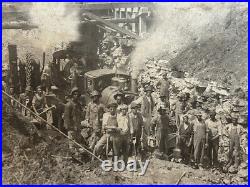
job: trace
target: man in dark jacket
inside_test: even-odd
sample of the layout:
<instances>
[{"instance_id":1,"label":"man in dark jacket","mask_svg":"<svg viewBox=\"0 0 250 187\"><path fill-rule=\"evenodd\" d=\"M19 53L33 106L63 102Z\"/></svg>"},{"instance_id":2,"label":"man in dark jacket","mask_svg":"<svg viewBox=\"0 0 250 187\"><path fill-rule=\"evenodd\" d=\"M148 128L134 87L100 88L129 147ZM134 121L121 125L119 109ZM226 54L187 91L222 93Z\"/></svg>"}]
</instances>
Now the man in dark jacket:
<instances>
[{"instance_id":1,"label":"man in dark jacket","mask_svg":"<svg viewBox=\"0 0 250 187\"><path fill-rule=\"evenodd\" d=\"M80 95L79 91L77 87L74 87L71 91L70 95L71 97L67 104L65 105L64 116L64 126L68 133L68 137L74 140L76 140L80 131L80 125L83 118L82 115L83 111L82 113L81 105L80 105L78 100L80 96ZM70 140L69 144L69 148L71 149L75 148L72 146L74 145Z\"/></svg>"},{"instance_id":2,"label":"man in dark jacket","mask_svg":"<svg viewBox=\"0 0 250 187\"><path fill-rule=\"evenodd\" d=\"M166 112L167 108L163 105L162 107L159 107L158 112L158 114L152 119L151 124L151 131L154 132L155 132L156 139L157 149L156 151L164 155L167 155L168 153L168 143L167 145L169 130L169 117Z\"/></svg>"},{"instance_id":3,"label":"man in dark jacket","mask_svg":"<svg viewBox=\"0 0 250 187\"><path fill-rule=\"evenodd\" d=\"M180 145L181 153L183 162L187 165L190 160L191 152L193 137L193 125L194 124L190 123L188 115L184 115L186 116L183 116L183 120L179 127L180 143L179 141Z\"/></svg>"}]
</instances>

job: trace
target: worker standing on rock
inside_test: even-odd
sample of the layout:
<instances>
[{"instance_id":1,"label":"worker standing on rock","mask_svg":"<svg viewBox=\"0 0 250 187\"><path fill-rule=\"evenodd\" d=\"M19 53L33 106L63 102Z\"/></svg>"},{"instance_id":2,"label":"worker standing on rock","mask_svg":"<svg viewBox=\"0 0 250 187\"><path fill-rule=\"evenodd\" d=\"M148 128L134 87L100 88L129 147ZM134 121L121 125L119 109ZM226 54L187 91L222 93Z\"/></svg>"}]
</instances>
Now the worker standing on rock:
<instances>
[{"instance_id":1,"label":"worker standing on rock","mask_svg":"<svg viewBox=\"0 0 250 187\"><path fill-rule=\"evenodd\" d=\"M210 162L209 165L214 167L218 167L219 166L218 159L219 141L222 134L222 129L221 131L222 125L220 121L216 119L216 113L215 111L211 111L209 117L210 115L210 119L207 119L205 122L208 129L208 140L209 158Z\"/></svg>"},{"instance_id":2,"label":"worker standing on rock","mask_svg":"<svg viewBox=\"0 0 250 187\"><path fill-rule=\"evenodd\" d=\"M92 134L90 138L89 139L89 145L92 150L93 150L96 143L100 138L101 137L102 123L103 116L105 108L103 104L100 103L100 99L101 95L98 91L94 90L91 94L92 101L87 105L86 114L85 119L92 130L91 134Z\"/></svg>"},{"instance_id":3,"label":"worker standing on rock","mask_svg":"<svg viewBox=\"0 0 250 187\"><path fill-rule=\"evenodd\" d=\"M151 132L154 133L155 133L156 139L156 144L157 148L156 153L158 156L160 153L160 157L163 158L163 157L167 158L168 152L168 143L169 125L169 117L167 113L166 112L167 108L163 105L164 106L159 107L157 116L154 117L151 122Z\"/></svg>"},{"instance_id":4,"label":"worker standing on rock","mask_svg":"<svg viewBox=\"0 0 250 187\"><path fill-rule=\"evenodd\" d=\"M225 129L226 136L230 137L229 138L229 149L228 158L228 162L225 168L223 169L226 171L228 170L230 166L234 164L233 169L236 173L238 170L238 169L240 162L240 140L242 133L243 135L244 130L242 126L238 124L238 119L236 115L233 115L232 118L232 123L228 124Z\"/></svg>"},{"instance_id":5,"label":"worker standing on rock","mask_svg":"<svg viewBox=\"0 0 250 187\"><path fill-rule=\"evenodd\" d=\"M177 128L179 128L181 121L181 119L186 107L186 104L184 100L184 96L181 94L180 94L177 96L178 100L175 104L175 116L176 120L175 120Z\"/></svg>"},{"instance_id":6,"label":"worker standing on rock","mask_svg":"<svg viewBox=\"0 0 250 187\"><path fill-rule=\"evenodd\" d=\"M138 104L141 104L141 112L143 119L144 124L147 135L151 134L150 133L150 125L152 117L155 104L155 103L151 94L152 94L153 88L152 90L152 86L148 85L150 86L146 86L146 88L144 90L146 94L141 97L140 97L135 101L134 102Z\"/></svg>"},{"instance_id":7,"label":"worker standing on rock","mask_svg":"<svg viewBox=\"0 0 250 187\"><path fill-rule=\"evenodd\" d=\"M194 155L195 163L194 168L197 169L200 167L203 167L203 159L205 154L205 150L208 146L206 138L207 136L207 128L205 123L202 117L202 113L200 112L199 111L196 115L196 118L193 123L194 125Z\"/></svg>"},{"instance_id":8,"label":"worker standing on rock","mask_svg":"<svg viewBox=\"0 0 250 187\"><path fill-rule=\"evenodd\" d=\"M65 105L64 116L64 126L68 133L68 137L76 141L78 138L78 137L80 130L80 124L82 120L82 111L81 106L79 102L80 93L77 87L74 87L71 91L70 95L71 97L67 104ZM70 140L69 144L69 148L72 149L74 148L74 142L73 144Z\"/></svg>"},{"instance_id":9,"label":"worker standing on rock","mask_svg":"<svg viewBox=\"0 0 250 187\"><path fill-rule=\"evenodd\" d=\"M157 86L160 86L160 95L165 95L166 97L166 101L169 102L169 95L170 83L168 79L167 73L166 73L164 74L163 74L162 78L157 84Z\"/></svg>"}]
</instances>

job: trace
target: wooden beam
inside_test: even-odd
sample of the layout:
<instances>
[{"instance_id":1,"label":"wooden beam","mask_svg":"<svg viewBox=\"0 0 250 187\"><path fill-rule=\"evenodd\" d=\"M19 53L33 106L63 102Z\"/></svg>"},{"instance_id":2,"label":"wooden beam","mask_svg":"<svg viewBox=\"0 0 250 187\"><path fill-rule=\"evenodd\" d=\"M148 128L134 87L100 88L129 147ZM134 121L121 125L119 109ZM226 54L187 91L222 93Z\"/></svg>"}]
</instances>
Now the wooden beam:
<instances>
[{"instance_id":1,"label":"wooden beam","mask_svg":"<svg viewBox=\"0 0 250 187\"><path fill-rule=\"evenodd\" d=\"M124 29L109 21L103 19L87 11L86 11L82 14L84 17L88 17L90 19L95 20L105 25L106 26L111 28L125 35L127 35L131 37L136 39L140 39L140 37L134 33L128 30Z\"/></svg>"}]
</instances>

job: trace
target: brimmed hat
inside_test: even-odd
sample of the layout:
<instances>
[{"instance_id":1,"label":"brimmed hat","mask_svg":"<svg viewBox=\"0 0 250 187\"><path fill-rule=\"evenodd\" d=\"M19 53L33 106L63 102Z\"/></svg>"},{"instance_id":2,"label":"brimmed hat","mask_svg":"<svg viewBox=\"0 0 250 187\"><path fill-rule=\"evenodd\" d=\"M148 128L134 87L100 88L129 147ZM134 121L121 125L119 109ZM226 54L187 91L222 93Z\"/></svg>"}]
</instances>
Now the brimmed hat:
<instances>
[{"instance_id":1,"label":"brimmed hat","mask_svg":"<svg viewBox=\"0 0 250 187\"><path fill-rule=\"evenodd\" d=\"M51 90L57 90L60 89L56 86L51 86Z\"/></svg>"},{"instance_id":2,"label":"brimmed hat","mask_svg":"<svg viewBox=\"0 0 250 187\"><path fill-rule=\"evenodd\" d=\"M138 108L138 104L134 102L132 102L130 107L131 109L136 108Z\"/></svg>"},{"instance_id":3,"label":"brimmed hat","mask_svg":"<svg viewBox=\"0 0 250 187\"><path fill-rule=\"evenodd\" d=\"M146 86L144 89L145 92L149 91L153 92L153 90L152 86L148 85L150 86Z\"/></svg>"},{"instance_id":4,"label":"brimmed hat","mask_svg":"<svg viewBox=\"0 0 250 187\"><path fill-rule=\"evenodd\" d=\"M117 106L117 103L111 103L107 105L107 109L108 108L114 107L117 108L118 104Z\"/></svg>"},{"instance_id":5,"label":"brimmed hat","mask_svg":"<svg viewBox=\"0 0 250 187\"><path fill-rule=\"evenodd\" d=\"M26 91L32 91L32 90L31 86L27 86L25 90Z\"/></svg>"},{"instance_id":6,"label":"brimmed hat","mask_svg":"<svg viewBox=\"0 0 250 187\"><path fill-rule=\"evenodd\" d=\"M116 100L118 96L121 96L123 98L126 96L121 92L120 91L118 92L114 95L114 99Z\"/></svg>"},{"instance_id":7,"label":"brimmed hat","mask_svg":"<svg viewBox=\"0 0 250 187\"><path fill-rule=\"evenodd\" d=\"M79 89L76 87L72 88L72 89L70 93L70 97L71 96L76 92L79 92ZM79 94L80 96L80 93Z\"/></svg>"},{"instance_id":8,"label":"brimmed hat","mask_svg":"<svg viewBox=\"0 0 250 187\"><path fill-rule=\"evenodd\" d=\"M167 110L166 106L162 105L160 107L159 106L157 110L158 112L162 110L166 111Z\"/></svg>"},{"instance_id":9,"label":"brimmed hat","mask_svg":"<svg viewBox=\"0 0 250 187\"><path fill-rule=\"evenodd\" d=\"M91 93L91 97L98 96L100 97L102 95L96 90L95 90Z\"/></svg>"},{"instance_id":10,"label":"brimmed hat","mask_svg":"<svg viewBox=\"0 0 250 187\"><path fill-rule=\"evenodd\" d=\"M120 110L127 110L128 108L129 107L125 104L123 104L120 106Z\"/></svg>"}]
</instances>

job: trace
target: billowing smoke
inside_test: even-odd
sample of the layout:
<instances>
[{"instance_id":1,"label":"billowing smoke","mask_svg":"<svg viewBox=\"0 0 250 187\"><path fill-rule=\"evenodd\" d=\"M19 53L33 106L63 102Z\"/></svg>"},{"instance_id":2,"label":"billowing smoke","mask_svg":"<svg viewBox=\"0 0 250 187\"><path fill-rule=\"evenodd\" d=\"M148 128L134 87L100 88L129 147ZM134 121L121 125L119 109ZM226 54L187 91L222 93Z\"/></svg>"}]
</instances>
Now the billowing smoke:
<instances>
[{"instance_id":1,"label":"billowing smoke","mask_svg":"<svg viewBox=\"0 0 250 187\"><path fill-rule=\"evenodd\" d=\"M136 77L148 59L156 57L162 54L167 54L169 60L174 57L184 48L194 42L201 40L206 39L216 34L224 31L226 17L234 6L240 6L240 4L232 3L156 3L156 8L157 9L153 10L155 15L154 22L149 35L150 36L138 43L134 52L131 59L132 69L132 76Z\"/></svg>"},{"instance_id":2,"label":"billowing smoke","mask_svg":"<svg viewBox=\"0 0 250 187\"><path fill-rule=\"evenodd\" d=\"M79 20L78 15L78 11L74 10L75 11L67 11L66 3L33 3L32 7L30 11L31 22L39 26L38 31L34 42L36 46L40 46L43 51L55 48L55 46L59 46L64 43L66 44L71 41L77 40L79 37L78 28Z\"/></svg>"}]
</instances>

